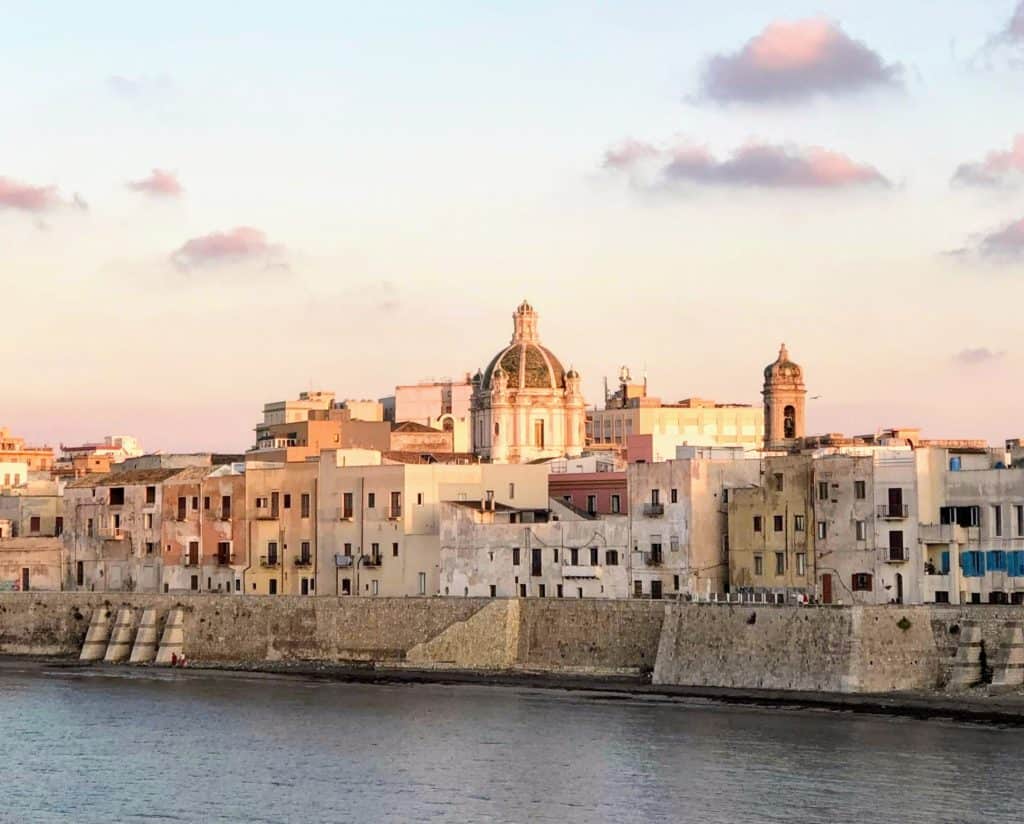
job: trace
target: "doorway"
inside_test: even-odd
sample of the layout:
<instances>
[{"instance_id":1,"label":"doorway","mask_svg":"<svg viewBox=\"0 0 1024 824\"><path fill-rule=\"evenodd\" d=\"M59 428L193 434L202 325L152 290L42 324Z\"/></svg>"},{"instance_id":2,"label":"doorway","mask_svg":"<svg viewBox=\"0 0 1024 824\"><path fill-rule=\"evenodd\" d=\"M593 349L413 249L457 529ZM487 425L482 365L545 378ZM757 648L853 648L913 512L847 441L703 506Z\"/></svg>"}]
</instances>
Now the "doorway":
<instances>
[{"instance_id":1,"label":"doorway","mask_svg":"<svg viewBox=\"0 0 1024 824\"><path fill-rule=\"evenodd\" d=\"M343 578L341 584L342 582L342 586L341 593L343 595L351 595L351 579L347 578Z\"/></svg>"},{"instance_id":2,"label":"doorway","mask_svg":"<svg viewBox=\"0 0 1024 824\"><path fill-rule=\"evenodd\" d=\"M29 568L22 568L21 573L21 592L28 592L30 589L30 572Z\"/></svg>"},{"instance_id":3,"label":"doorway","mask_svg":"<svg viewBox=\"0 0 1024 824\"><path fill-rule=\"evenodd\" d=\"M822 575L821 584L822 582L822 602L825 604L832 604L832 575L827 573Z\"/></svg>"},{"instance_id":4,"label":"doorway","mask_svg":"<svg viewBox=\"0 0 1024 824\"><path fill-rule=\"evenodd\" d=\"M302 595L309 595L309 579L302 577L300 585Z\"/></svg>"},{"instance_id":5,"label":"doorway","mask_svg":"<svg viewBox=\"0 0 1024 824\"><path fill-rule=\"evenodd\" d=\"M277 579L269 579L268 591L270 595L277 595Z\"/></svg>"},{"instance_id":6,"label":"doorway","mask_svg":"<svg viewBox=\"0 0 1024 824\"><path fill-rule=\"evenodd\" d=\"M651 599L662 599L662 582L659 580L651 580Z\"/></svg>"},{"instance_id":7,"label":"doorway","mask_svg":"<svg viewBox=\"0 0 1024 824\"><path fill-rule=\"evenodd\" d=\"M901 573L896 573L896 604L903 604L904 600L903 578Z\"/></svg>"}]
</instances>

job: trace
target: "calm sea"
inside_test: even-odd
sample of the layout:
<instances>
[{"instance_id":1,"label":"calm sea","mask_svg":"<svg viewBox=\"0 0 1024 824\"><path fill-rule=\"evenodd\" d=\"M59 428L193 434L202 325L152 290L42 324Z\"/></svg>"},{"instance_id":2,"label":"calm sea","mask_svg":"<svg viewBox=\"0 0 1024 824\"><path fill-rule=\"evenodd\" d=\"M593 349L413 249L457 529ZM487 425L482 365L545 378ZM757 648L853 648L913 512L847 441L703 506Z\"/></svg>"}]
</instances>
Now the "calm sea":
<instances>
[{"instance_id":1,"label":"calm sea","mask_svg":"<svg viewBox=\"0 0 1024 824\"><path fill-rule=\"evenodd\" d=\"M827 713L773 711L607 698L555 691L465 686L368 686L260 676L218 676L184 672L65 670L17 662L0 663L0 768L3 778L0 820L17 822L208 821L272 822L371 821L539 822L672 821L718 824L742 822L900 822L907 823L1024 821L1024 731Z\"/></svg>"}]
</instances>

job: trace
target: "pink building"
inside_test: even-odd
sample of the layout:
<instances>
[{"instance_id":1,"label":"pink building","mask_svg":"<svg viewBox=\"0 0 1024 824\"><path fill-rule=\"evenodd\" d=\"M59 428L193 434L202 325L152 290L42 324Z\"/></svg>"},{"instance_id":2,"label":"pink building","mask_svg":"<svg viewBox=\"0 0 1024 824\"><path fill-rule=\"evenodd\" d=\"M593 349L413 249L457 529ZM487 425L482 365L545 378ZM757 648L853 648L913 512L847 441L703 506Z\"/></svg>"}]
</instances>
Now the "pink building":
<instances>
[{"instance_id":1,"label":"pink building","mask_svg":"<svg viewBox=\"0 0 1024 824\"><path fill-rule=\"evenodd\" d=\"M569 473L553 473L549 475L549 496L570 504L583 511L596 515L627 514L629 506L626 472L604 472Z\"/></svg>"}]
</instances>

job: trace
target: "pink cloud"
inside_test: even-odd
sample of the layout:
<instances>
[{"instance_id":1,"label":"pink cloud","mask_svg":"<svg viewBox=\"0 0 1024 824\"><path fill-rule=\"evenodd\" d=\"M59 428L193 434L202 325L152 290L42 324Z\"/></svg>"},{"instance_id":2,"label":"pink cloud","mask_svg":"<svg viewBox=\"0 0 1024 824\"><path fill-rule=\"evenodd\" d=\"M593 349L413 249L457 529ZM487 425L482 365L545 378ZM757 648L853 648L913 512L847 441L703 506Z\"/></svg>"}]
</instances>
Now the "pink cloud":
<instances>
[{"instance_id":1,"label":"pink cloud","mask_svg":"<svg viewBox=\"0 0 1024 824\"><path fill-rule=\"evenodd\" d=\"M63 204L55 186L34 186L17 182L8 178L0 177L0 208L16 209L29 212L43 212Z\"/></svg>"},{"instance_id":2,"label":"pink cloud","mask_svg":"<svg viewBox=\"0 0 1024 824\"><path fill-rule=\"evenodd\" d=\"M1018 4L1013 15L1008 23L1004 32L1004 38L1011 41L1024 42L1024 0L1021 0Z\"/></svg>"},{"instance_id":3,"label":"pink cloud","mask_svg":"<svg viewBox=\"0 0 1024 824\"><path fill-rule=\"evenodd\" d=\"M158 169L153 169L149 177L127 183L129 189L151 195L165 197L177 197L184 191L174 172Z\"/></svg>"},{"instance_id":4,"label":"pink cloud","mask_svg":"<svg viewBox=\"0 0 1024 824\"><path fill-rule=\"evenodd\" d=\"M822 19L772 23L735 53L716 55L708 61L702 81L702 96L721 102L759 102L790 101L820 95L835 95L857 91L868 87L899 85L902 68L897 64L886 64L880 55L861 42L852 39L835 23Z\"/></svg>"},{"instance_id":5,"label":"pink cloud","mask_svg":"<svg viewBox=\"0 0 1024 824\"><path fill-rule=\"evenodd\" d=\"M274 264L274 258L280 253L280 247L268 243L265 233L252 227L237 227L227 232L214 232L188 240L178 249L171 254L171 261L180 268L189 269L222 264L261 261L268 267Z\"/></svg>"},{"instance_id":6,"label":"pink cloud","mask_svg":"<svg viewBox=\"0 0 1024 824\"><path fill-rule=\"evenodd\" d=\"M977 246L977 252L984 257L995 260L1010 261L1018 261L1024 258L1024 218L1009 224L1003 228L986 235L981 238Z\"/></svg>"},{"instance_id":7,"label":"pink cloud","mask_svg":"<svg viewBox=\"0 0 1024 824\"><path fill-rule=\"evenodd\" d=\"M642 160L657 156L660 151L648 143L631 139L626 139L617 146L606 151L603 164L607 168L619 169L628 167Z\"/></svg>"},{"instance_id":8,"label":"pink cloud","mask_svg":"<svg viewBox=\"0 0 1024 824\"><path fill-rule=\"evenodd\" d=\"M650 151L616 154L621 162L611 165L606 154L605 166L630 172L642 188L657 189L685 184L737 186L772 188L839 189L868 185L891 186L890 182L873 166L856 163L846 155L819 147L800 147L752 142L738 149L727 159L719 160L705 147L684 145L662 150L651 147Z\"/></svg>"},{"instance_id":9,"label":"pink cloud","mask_svg":"<svg viewBox=\"0 0 1024 824\"><path fill-rule=\"evenodd\" d=\"M995 186L1012 182L1013 178L1024 173L1024 134L1017 134L1009 151L990 151L982 162L960 164L953 177L953 182L966 185L985 186Z\"/></svg>"}]
</instances>

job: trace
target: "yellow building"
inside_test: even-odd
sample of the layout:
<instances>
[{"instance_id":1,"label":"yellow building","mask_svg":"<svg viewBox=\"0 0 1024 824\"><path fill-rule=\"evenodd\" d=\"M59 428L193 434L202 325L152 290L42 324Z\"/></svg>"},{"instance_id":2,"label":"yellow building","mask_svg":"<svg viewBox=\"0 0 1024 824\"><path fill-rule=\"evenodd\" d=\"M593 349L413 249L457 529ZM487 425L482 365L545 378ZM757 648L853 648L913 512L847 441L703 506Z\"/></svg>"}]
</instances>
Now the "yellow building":
<instances>
[{"instance_id":1,"label":"yellow building","mask_svg":"<svg viewBox=\"0 0 1024 824\"><path fill-rule=\"evenodd\" d=\"M730 591L764 595L774 600L813 593L815 582L814 557L815 536L814 503L812 492L813 460L809 455L769 457L765 459L761 486L732 490L728 503L728 547Z\"/></svg>"}]
</instances>

